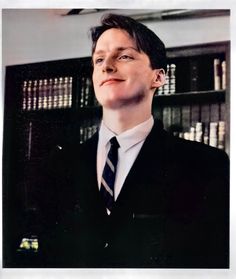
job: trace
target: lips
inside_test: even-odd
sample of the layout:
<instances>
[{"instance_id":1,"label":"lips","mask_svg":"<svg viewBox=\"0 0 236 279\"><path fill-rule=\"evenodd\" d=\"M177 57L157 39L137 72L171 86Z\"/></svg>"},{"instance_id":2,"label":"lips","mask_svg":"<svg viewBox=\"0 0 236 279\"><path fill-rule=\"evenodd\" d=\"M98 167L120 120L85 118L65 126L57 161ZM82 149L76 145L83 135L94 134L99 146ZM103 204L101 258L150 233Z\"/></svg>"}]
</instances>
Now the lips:
<instances>
[{"instance_id":1,"label":"lips","mask_svg":"<svg viewBox=\"0 0 236 279\"><path fill-rule=\"evenodd\" d=\"M100 86L107 85L115 83L125 81L123 79L115 78L109 78L104 80L103 80L100 85Z\"/></svg>"}]
</instances>

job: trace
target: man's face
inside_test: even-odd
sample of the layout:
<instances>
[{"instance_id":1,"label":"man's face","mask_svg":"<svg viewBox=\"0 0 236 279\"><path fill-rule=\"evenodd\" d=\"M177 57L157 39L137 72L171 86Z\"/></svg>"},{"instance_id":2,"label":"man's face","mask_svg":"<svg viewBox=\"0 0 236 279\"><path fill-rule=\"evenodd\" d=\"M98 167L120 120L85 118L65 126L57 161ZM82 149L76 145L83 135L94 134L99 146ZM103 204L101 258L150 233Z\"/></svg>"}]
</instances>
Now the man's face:
<instances>
[{"instance_id":1,"label":"man's face","mask_svg":"<svg viewBox=\"0 0 236 279\"><path fill-rule=\"evenodd\" d=\"M156 77L156 70L151 69L149 57L143 52L139 52L134 41L125 30L112 28L106 31L99 37L93 56L94 71L93 72L93 82L96 96L99 102L103 107L115 109L139 103L151 98L154 90Z\"/></svg>"}]
</instances>

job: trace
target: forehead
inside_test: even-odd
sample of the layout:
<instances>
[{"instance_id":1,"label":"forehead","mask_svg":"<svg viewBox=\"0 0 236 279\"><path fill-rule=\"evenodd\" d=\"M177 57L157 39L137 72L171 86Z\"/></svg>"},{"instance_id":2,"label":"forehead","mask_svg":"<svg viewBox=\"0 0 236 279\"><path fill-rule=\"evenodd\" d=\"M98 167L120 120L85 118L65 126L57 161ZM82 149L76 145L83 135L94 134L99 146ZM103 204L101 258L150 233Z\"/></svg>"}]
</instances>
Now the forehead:
<instances>
[{"instance_id":1,"label":"forehead","mask_svg":"<svg viewBox=\"0 0 236 279\"><path fill-rule=\"evenodd\" d=\"M137 46L135 40L129 35L127 31L126 31L122 29L112 28L103 32L97 41L95 49L95 52L97 52L105 50L112 50L113 48L128 47L137 48Z\"/></svg>"}]
</instances>

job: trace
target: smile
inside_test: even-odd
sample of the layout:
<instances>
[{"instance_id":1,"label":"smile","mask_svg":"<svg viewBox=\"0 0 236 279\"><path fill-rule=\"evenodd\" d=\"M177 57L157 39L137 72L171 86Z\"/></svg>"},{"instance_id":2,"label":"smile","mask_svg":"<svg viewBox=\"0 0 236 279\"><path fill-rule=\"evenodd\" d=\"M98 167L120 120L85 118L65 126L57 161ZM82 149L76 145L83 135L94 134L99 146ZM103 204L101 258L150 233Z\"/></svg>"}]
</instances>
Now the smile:
<instances>
[{"instance_id":1,"label":"smile","mask_svg":"<svg viewBox=\"0 0 236 279\"><path fill-rule=\"evenodd\" d=\"M101 82L100 86L114 84L115 83L125 81L121 79L111 78L109 79L107 79Z\"/></svg>"}]
</instances>

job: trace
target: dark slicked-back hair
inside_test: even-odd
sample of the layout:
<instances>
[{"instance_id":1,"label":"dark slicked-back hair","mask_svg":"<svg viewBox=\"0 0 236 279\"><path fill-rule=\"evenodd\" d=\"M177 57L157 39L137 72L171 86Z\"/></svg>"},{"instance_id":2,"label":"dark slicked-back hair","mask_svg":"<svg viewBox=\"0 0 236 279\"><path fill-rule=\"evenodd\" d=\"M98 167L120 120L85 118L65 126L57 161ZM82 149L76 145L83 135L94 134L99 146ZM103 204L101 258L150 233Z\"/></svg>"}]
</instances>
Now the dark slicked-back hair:
<instances>
[{"instance_id":1,"label":"dark slicked-back hair","mask_svg":"<svg viewBox=\"0 0 236 279\"><path fill-rule=\"evenodd\" d=\"M92 46L92 54L94 53L96 46L98 40L102 33L109 29L114 28L125 30L134 40L136 44L139 51L142 51L147 54L150 60L151 65L152 69L158 69L163 68L166 72L166 52L164 43L161 40L154 32L149 29L144 25L129 17L121 15L113 14L107 14L102 17L101 24L102 25L91 28Z\"/></svg>"}]
</instances>

